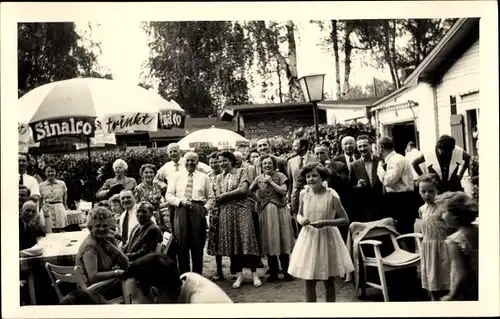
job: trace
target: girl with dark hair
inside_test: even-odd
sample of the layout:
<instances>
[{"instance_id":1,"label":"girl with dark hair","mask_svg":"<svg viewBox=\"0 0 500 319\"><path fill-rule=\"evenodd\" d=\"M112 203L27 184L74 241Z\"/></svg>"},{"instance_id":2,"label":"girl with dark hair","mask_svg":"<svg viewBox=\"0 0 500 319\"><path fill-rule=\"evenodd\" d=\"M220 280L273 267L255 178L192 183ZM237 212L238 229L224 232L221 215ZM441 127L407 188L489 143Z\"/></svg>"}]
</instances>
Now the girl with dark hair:
<instances>
[{"instance_id":1,"label":"girl with dark hair","mask_svg":"<svg viewBox=\"0 0 500 319\"><path fill-rule=\"evenodd\" d=\"M451 280L450 291L447 295L441 298L442 301L460 300L471 301L478 301L478 239L479 241L478 227L473 224L478 215L478 204L470 197L462 192L445 192L436 199L437 204L444 210L443 218L448 226L456 230L456 232L449 236L446 241L451 259L451 271L450 276Z\"/></svg>"},{"instance_id":2,"label":"girl with dark hair","mask_svg":"<svg viewBox=\"0 0 500 319\"><path fill-rule=\"evenodd\" d=\"M420 177L418 181L418 186L419 192L425 204L418 209L419 218L422 220L422 232L423 236L421 256L421 274L422 288L429 291L432 300L435 301L446 295L450 287L450 259L446 245L445 240L451 233L450 229L446 225L442 218L442 212L436 204L435 199L437 192L437 181L434 175L427 174Z\"/></svg>"},{"instance_id":3,"label":"girl with dark hair","mask_svg":"<svg viewBox=\"0 0 500 319\"><path fill-rule=\"evenodd\" d=\"M297 217L297 221L303 226L300 232L291 257L289 269L290 275L306 280L306 302L316 302L316 281L324 281L327 302L336 302L334 277L341 277L350 272L355 271L350 255L337 227L347 225L349 221L338 195L334 190L326 187L323 182L328 175L328 170L319 163L305 165L300 175L306 180L307 186L300 193L299 209Z\"/></svg>"}]
</instances>

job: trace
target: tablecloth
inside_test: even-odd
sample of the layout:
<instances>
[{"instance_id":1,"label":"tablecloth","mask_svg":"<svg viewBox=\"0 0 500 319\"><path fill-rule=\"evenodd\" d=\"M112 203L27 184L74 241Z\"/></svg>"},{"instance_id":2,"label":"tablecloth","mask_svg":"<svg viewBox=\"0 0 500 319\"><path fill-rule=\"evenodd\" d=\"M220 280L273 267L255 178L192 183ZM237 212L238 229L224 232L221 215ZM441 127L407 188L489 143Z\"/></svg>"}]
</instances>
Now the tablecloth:
<instances>
[{"instance_id":1,"label":"tablecloth","mask_svg":"<svg viewBox=\"0 0 500 319\"><path fill-rule=\"evenodd\" d=\"M81 224L82 218L82 212L77 210L68 210L67 212L66 210L67 221L68 225L77 225Z\"/></svg>"},{"instance_id":2,"label":"tablecloth","mask_svg":"<svg viewBox=\"0 0 500 319\"><path fill-rule=\"evenodd\" d=\"M19 259L21 271L29 270L35 267L44 267L45 263L47 262L58 265L74 265L76 255L81 244L87 236L89 232L86 229L82 231L57 233L51 233L40 239L36 246L37 247L43 247L43 254L35 257L20 257Z\"/></svg>"}]
</instances>

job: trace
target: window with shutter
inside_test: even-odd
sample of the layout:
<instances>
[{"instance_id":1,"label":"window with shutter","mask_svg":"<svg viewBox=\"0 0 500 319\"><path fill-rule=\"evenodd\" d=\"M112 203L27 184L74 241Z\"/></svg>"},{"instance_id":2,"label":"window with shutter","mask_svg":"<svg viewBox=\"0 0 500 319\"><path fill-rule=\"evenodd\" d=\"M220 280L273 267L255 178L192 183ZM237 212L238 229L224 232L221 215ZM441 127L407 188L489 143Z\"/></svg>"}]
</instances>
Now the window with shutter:
<instances>
[{"instance_id":1,"label":"window with shutter","mask_svg":"<svg viewBox=\"0 0 500 319\"><path fill-rule=\"evenodd\" d=\"M456 145L459 146L465 150L466 150L465 139L464 124L464 120L462 114L452 114L450 117L451 135L455 140L456 141Z\"/></svg>"},{"instance_id":2,"label":"window with shutter","mask_svg":"<svg viewBox=\"0 0 500 319\"><path fill-rule=\"evenodd\" d=\"M450 114L453 115L457 114L457 108L456 97L454 96L450 96Z\"/></svg>"}]
</instances>

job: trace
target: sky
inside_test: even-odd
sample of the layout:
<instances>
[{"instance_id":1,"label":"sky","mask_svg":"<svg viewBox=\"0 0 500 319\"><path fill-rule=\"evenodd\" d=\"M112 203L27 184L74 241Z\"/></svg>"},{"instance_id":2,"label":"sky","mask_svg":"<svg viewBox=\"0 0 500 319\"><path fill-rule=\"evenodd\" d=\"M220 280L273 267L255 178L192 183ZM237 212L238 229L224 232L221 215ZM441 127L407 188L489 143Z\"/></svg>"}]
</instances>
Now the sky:
<instances>
[{"instance_id":1,"label":"sky","mask_svg":"<svg viewBox=\"0 0 500 319\"><path fill-rule=\"evenodd\" d=\"M148 59L149 51L147 44L147 36L141 27L139 22L109 20L107 21L99 21L99 25L93 27L91 35L93 41L100 42L102 53L98 60L101 65L109 68L116 79L136 84L140 82L140 76L143 69L143 63ZM297 22L300 32L300 38L297 42L297 65L299 76L314 73L325 73L325 91L331 96L335 96L335 75L334 60L332 54L324 51L320 44L322 35L317 26L306 21ZM372 82L374 77L391 81L387 70L379 70L375 68L364 66L361 62L362 58L354 55L350 77L350 82L352 86L359 84L363 86ZM249 89L255 103L269 102L260 97L260 88L256 87ZM77 30L82 33L87 27L87 22L76 22ZM341 78L343 83L343 65L341 60Z\"/></svg>"}]
</instances>

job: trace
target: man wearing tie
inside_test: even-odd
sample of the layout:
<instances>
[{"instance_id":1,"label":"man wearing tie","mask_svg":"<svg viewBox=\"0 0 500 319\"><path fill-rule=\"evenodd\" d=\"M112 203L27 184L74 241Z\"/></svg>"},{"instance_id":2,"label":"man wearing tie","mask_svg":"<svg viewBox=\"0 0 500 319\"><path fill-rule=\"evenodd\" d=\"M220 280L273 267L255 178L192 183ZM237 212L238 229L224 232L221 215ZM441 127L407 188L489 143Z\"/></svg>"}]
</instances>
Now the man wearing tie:
<instances>
[{"instance_id":1,"label":"man wearing tie","mask_svg":"<svg viewBox=\"0 0 500 319\"><path fill-rule=\"evenodd\" d=\"M121 241L120 245L121 247L125 246L128 242L131 236L132 231L139 223L137 213L136 200L132 190L125 190L120 191L120 202L125 210L121 215L119 220L119 224L116 230L116 237ZM151 217L152 223L156 224L154 217Z\"/></svg>"},{"instance_id":2,"label":"man wearing tie","mask_svg":"<svg viewBox=\"0 0 500 319\"><path fill-rule=\"evenodd\" d=\"M173 226L173 234L177 241L179 248L178 257L180 273L190 272L190 252L194 272L202 275L203 263L203 253L206 237L206 217L209 211L214 205L215 199L211 181L207 174L197 170L198 162L198 155L193 152L189 152L184 156L185 162L185 170L180 171L172 177L167 190L166 199L169 204L175 207L174 221Z\"/></svg>"},{"instance_id":3,"label":"man wearing tie","mask_svg":"<svg viewBox=\"0 0 500 319\"><path fill-rule=\"evenodd\" d=\"M317 157L309 151L309 144L308 140L304 138L293 140L292 149L295 155L295 156L287 162L287 175L290 182L288 189L288 199L290 203L292 215L294 216L298 213L299 201L299 196L300 191L298 183L298 177L300 176L300 172L304 166L311 163L318 162ZM297 229L293 229L297 235L300 230L300 224ZM294 228L298 227L294 222L293 224Z\"/></svg>"},{"instance_id":4,"label":"man wearing tie","mask_svg":"<svg viewBox=\"0 0 500 319\"><path fill-rule=\"evenodd\" d=\"M355 154L356 144L354 137L350 136L346 136L342 139L341 144L341 145L343 152L344 153L339 155L335 157L334 156L334 161L336 161L343 162L350 170L350 164L352 164L355 160L359 159L359 155Z\"/></svg>"},{"instance_id":5,"label":"man wearing tie","mask_svg":"<svg viewBox=\"0 0 500 319\"><path fill-rule=\"evenodd\" d=\"M166 163L158 170L157 174L154 179L154 181L158 182L162 187L167 188L169 181L177 172L181 171L185 171L185 162L183 158L181 158L180 148L177 143L172 143L167 146L167 153L170 161ZM196 169L208 175L212 170L209 166L201 162L199 162ZM175 208L169 206L169 216L171 228L173 228Z\"/></svg>"}]
</instances>

